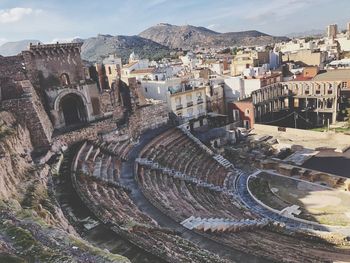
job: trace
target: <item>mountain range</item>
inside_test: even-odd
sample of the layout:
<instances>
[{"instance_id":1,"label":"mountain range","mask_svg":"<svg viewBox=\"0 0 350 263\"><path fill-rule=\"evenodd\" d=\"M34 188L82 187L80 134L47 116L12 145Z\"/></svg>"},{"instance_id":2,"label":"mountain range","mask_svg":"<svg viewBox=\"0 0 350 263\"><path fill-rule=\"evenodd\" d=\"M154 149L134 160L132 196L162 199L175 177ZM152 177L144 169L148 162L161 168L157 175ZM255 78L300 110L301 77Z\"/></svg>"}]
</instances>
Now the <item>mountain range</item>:
<instances>
[{"instance_id":1,"label":"mountain range","mask_svg":"<svg viewBox=\"0 0 350 263\"><path fill-rule=\"evenodd\" d=\"M203 27L198 27L189 25L181 26L172 25L164 23L162 23L149 28L139 34L140 36L171 48L180 49L190 49L197 46L206 47L222 47L237 46L258 45L262 45L289 40L285 37L276 37L254 30L238 32L219 33Z\"/></svg>"},{"instance_id":2,"label":"mountain range","mask_svg":"<svg viewBox=\"0 0 350 263\"><path fill-rule=\"evenodd\" d=\"M142 57L152 59L158 59L169 54L171 50L178 49L189 50L197 46L206 47L224 47L235 46L258 45L263 45L288 40L288 37L276 37L254 30L238 32L219 33L203 27L198 27L189 25L179 26L162 23L145 30L138 35L132 36L123 36L99 35L85 39L74 39L73 42L83 42L82 51L82 58L92 62L99 61L110 54L115 53L121 57L125 61L133 51ZM9 42L0 46L0 55L6 56L15 55L26 49L30 43L36 43L41 41L35 40L23 40L16 42Z\"/></svg>"},{"instance_id":3,"label":"mountain range","mask_svg":"<svg viewBox=\"0 0 350 263\"><path fill-rule=\"evenodd\" d=\"M42 43L38 40L20 40L22 41L11 42L7 42L0 46L0 55L5 56L10 56L15 55L28 48L30 43L35 43L35 44L39 42Z\"/></svg>"}]
</instances>

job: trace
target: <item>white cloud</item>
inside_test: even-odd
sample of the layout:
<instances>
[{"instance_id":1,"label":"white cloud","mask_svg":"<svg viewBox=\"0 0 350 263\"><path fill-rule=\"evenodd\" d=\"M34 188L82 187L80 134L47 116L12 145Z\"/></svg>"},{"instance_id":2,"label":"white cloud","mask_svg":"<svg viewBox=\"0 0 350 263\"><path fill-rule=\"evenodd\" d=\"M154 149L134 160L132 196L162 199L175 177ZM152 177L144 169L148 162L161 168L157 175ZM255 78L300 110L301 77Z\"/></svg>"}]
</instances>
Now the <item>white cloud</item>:
<instances>
[{"instance_id":1,"label":"white cloud","mask_svg":"<svg viewBox=\"0 0 350 263\"><path fill-rule=\"evenodd\" d=\"M0 9L0 23L11 23L16 22L22 19L24 17L33 14L33 13L38 14L42 12L42 10L34 10L30 8L26 8L17 7L10 9Z\"/></svg>"}]
</instances>

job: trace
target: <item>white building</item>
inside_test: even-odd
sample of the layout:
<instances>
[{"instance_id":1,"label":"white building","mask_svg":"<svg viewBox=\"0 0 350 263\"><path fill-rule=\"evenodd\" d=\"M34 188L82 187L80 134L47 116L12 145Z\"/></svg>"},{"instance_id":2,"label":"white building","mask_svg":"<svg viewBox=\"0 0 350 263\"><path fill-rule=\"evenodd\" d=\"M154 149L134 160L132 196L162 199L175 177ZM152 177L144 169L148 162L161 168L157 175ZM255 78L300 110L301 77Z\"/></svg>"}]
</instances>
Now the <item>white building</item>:
<instances>
[{"instance_id":1,"label":"white building","mask_svg":"<svg viewBox=\"0 0 350 263\"><path fill-rule=\"evenodd\" d=\"M279 51L283 53L292 53L297 52L301 50L312 50L317 49L317 45L314 41L310 41L306 42L305 39L294 39L288 42L277 43L275 46L276 51Z\"/></svg>"},{"instance_id":2,"label":"white building","mask_svg":"<svg viewBox=\"0 0 350 263\"><path fill-rule=\"evenodd\" d=\"M270 68L271 69L273 70L278 68L281 64L281 56L280 52L274 51L276 50L272 50L269 52L269 56L270 64L269 62Z\"/></svg>"},{"instance_id":3,"label":"white building","mask_svg":"<svg viewBox=\"0 0 350 263\"><path fill-rule=\"evenodd\" d=\"M141 90L145 98L158 100L167 101L167 95L169 90L178 91L176 90L181 90L182 84L181 86L182 80L181 78L170 78L172 79L167 79L159 81L151 80L142 80L141 83Z\"/></svg>"}]
</instances>

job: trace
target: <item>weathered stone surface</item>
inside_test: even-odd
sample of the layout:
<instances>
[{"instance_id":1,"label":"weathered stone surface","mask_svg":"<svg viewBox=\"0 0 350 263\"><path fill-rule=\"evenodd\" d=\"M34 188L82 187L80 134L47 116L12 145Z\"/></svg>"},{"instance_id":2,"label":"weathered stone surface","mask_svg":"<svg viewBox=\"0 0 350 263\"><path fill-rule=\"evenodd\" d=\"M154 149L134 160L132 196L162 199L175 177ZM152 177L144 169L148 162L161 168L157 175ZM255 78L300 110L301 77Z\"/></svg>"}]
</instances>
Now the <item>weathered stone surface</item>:
<instances>
[{"instance_id":1,"label":"weathered stone surface","mask_svg":"<svg viewBox=\"0 0 350 263\"><path fill-rule=\"evenodd\" d=\"M167 123L169 119L168 110L166 104L162 103L147 105L138 108L129 119L129 132L131 136L135 138L139 136L144 131L149 129L153 129L163 125Z\"/></svg>"}]
</instances>

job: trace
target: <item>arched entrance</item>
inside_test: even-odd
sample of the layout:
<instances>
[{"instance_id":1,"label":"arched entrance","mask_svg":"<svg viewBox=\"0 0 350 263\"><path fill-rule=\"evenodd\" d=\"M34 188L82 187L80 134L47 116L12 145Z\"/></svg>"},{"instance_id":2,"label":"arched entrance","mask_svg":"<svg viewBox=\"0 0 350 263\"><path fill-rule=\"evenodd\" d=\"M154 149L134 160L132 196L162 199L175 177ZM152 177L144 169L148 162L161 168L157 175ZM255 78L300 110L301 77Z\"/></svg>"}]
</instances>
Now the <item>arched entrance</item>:
<instances>
[{"instance_id":1,"label":"arched entrance","mask_svg":"<svg viewBox=\"0 0 350 263\"><path fill-rule=\"evenodd\" d=\"M82 99L79 95L73 93L69 93L71 94L66 95L61 99L60 103L60 107L64 116L65 126L69 126L83 123L87 122L87 115L86 108Z\"/></svg>"}]
</instances>

